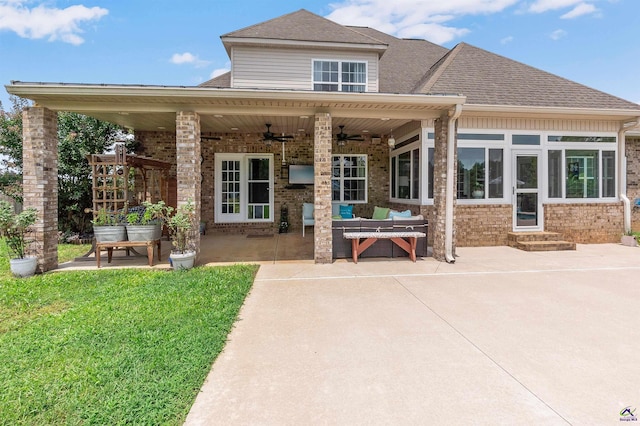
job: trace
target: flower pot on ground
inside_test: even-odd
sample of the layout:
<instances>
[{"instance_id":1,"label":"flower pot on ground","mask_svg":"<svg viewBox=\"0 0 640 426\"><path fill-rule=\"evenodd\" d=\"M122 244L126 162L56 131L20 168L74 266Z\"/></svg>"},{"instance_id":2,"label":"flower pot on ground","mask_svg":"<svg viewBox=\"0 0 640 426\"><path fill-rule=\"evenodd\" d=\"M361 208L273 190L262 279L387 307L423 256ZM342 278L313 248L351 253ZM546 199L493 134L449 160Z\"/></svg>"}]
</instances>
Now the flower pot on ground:
<instances>
[{"instance_id":1,"label":"flower pot on ground","mask_svg":"<svg viewBox=\"0 0 640 426\"><path fill-rule=\"evenodd\" d=\"M126 229L125 225L121 224L114 212L109 212L104 209L99 209L93 221L92 220L93 225L94 237L96 238L96 242L107 242L126 241L127 239Z\"/></svg>"},{"instance_id":2,"label":"flower pot on ground","mask_svg":"<svg viewBox=\"0 0 640 426\"><path fill-rule=\"evenodd\" d=\"M632 247L636 247L638 246L636 236L631 234L632 235L628 234L627 235L623 235L621 239L621 243L624 245Z\"/></svg>"},{"instance_id":3,"label":"flower pot on ground","mask_svg":"<svg viewBox=\"0 0 640 426\"><path fill-rule=\"evenodd\" d=\"M195 207L191 200L185 204L178 207L173 215L168 218L166 223L168 228L173 249L170 255L170 260L174 269L188 268L193 267L196 255L194 240L194 236L199 227L196 222ZM184 264L182 261L184 257L190 258ZM172 211L169 207L168 211L169 215Z\"/></svg>"},{"instance_id":4,"label":"flower pot on ground","mask_svg":"<svg viewBox=\"0 0 640 426\"><path fill-rule=\"evenodd\" d=\"M37 221L37 212L34 208L27 209L16 215L13 208L7 201L0 201L0 234L5 241L7 245L10 257L10 267L13 274L20 277L26 277L34 274L37 266L37 258L27 256L26 253L32 241L27 238L30 228Z\"/></svg>"},{"instance_id":5,"label":"flower pot on ground","mask_svg":"<svg viewBox=\"0 0 640 426\"><path fill-rule=\"evenodd\" d=\"M162 200L156 203L143 202L141 210L127 214L127 235L129 241L150 241L160 239L162 234L162 224L167 216L167 206Z\"/></svg>"}]
</instances>

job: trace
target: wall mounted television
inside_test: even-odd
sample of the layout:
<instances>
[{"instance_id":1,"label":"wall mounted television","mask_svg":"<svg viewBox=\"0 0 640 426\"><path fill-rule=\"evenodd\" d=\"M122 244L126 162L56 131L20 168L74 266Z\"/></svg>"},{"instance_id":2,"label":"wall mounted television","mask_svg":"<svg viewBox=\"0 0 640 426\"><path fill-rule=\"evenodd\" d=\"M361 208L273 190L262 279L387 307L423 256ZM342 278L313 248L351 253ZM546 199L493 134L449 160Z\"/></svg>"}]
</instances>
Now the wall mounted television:
<instances>
[{"instance_id":1,"label":"wall mounted television","mask_svg":"<svg viewBox=\"0 0 640 426\"><path fill-rule=\"evenodd\" d=\"M314 185L314 170L313 165L289 165L289 185Z\"/></svg>"}]
</instances>

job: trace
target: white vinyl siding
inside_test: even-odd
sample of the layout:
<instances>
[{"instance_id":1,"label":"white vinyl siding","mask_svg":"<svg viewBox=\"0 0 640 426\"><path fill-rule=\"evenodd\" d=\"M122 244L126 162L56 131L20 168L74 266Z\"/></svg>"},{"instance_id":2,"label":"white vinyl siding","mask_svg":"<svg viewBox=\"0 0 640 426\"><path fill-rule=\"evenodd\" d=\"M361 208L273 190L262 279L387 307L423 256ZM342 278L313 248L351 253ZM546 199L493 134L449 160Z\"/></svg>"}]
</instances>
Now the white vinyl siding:
<instances>
[{"instance_id":1,"label":"white vinyl siding","mask_svg":"<svg viewBox=\"0 0 640 426\"><path fill-rule=\"evenodd\" d=\"M324 50L314 50L282 49L247 47L234 47L232 54L233 63L232 70L232 86L236 88L313 90L313 60L367 62L367 92L378 92L378 55L375 53L347 52Z\"/></svg>"}]
</instances>

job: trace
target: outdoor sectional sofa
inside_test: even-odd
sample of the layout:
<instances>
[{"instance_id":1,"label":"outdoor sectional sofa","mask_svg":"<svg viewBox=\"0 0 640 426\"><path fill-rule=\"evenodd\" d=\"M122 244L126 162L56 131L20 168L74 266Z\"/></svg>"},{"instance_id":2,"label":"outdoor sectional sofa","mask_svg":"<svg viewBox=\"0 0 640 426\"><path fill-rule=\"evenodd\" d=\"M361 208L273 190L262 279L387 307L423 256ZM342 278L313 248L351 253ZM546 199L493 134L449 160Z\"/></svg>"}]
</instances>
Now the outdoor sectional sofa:
<instances>
[{"instance_id":1,"label":"outdoor sectional sofa","mask_svg":"<svg viewBox=\"0 0 640 426\"><path fill-rule=\"evenodd\" d=\"M350 219L334 219L332 222L332 238L333 258L352 258L352 245L351 240L343 238L343 232L395 232L408 230L422 232L427 235L428 221L420 216L414 216L410 218L395 218L379 220L375 219L356 218ZM359 256L360 258L373 257L407 257L408 253L395 245L391 240L385 239L380 239ZM417 239L416 257L423 257L427 256L427 237Z\"/></svg>"}]
</instances>

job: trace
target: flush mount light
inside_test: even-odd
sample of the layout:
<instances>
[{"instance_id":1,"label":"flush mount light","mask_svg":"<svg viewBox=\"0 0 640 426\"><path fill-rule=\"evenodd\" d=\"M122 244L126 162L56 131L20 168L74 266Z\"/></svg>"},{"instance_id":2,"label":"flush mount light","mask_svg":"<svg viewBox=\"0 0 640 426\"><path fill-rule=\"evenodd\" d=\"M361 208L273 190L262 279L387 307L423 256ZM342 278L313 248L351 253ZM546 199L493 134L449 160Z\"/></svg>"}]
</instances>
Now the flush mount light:
<instances>
[{"instance_id":1,"label":"flush mount light","mask_svg":"<svg viewBox=\"0 0 640 426\"><path fill-rule=\"evenodd\" d=\"M127 112L118 112L119 115L122 115L125 116L130 114Z\"/></svg>"},{"instance_id":2,"label":"flush mount light","mask_svg":"<svg viewBox=\"0 0 640 426\"><path fill-rule=\"evenodd\" d=\"M231 129L232 131L236 131L240 129L237 127L232 127Z\"/></svg>"},{"instance_id":3,"label":"flush mount light","mask_svg":"<svg viewBox=\"0 0 640 426\"><path fill-rule=\"evenodd\" d=\"M163 126L158 126L157 129L160 130L164 130L167 128Z\"/></svg>"},{"instance_id":4,"label":"flush mount light","mask_svg":"<svg viewBox=\"0 0 640 426\"><path fill-rule=\"evenodd\" d=\"M310 117L306 115L302 115L298 117L301 119L307 119Z\"/></svg>"},{"instance_id":5,"label":"flush mount light","mask_svg":"<svg viewBox=\"0 0 640 426\"><path fill-rule=\"evenodd\" d=\"M369 130L368 130L364 129L366 130L361 130L361 133L369 133Z\"/></svg>"},{"instance_id":6,"label":"flush mount light","mask_svg":"<svg viewBox=\"0 0 640 426\"><path fill-rule=\"evenodd\" d=\"M384 117L380 119L383 121L388 121L391 119L387 117Z\"/></svg>"},{"instance_id":7,"label":"flush mount light","mask_svg":"<svg viewBox=\"0 0 640 426\"><path fill-rule=\"evenodd\" d=\"M223 115L219 114L214 114L214 117L217 118L223 118Z\"/></svg>"}]
</instances>

